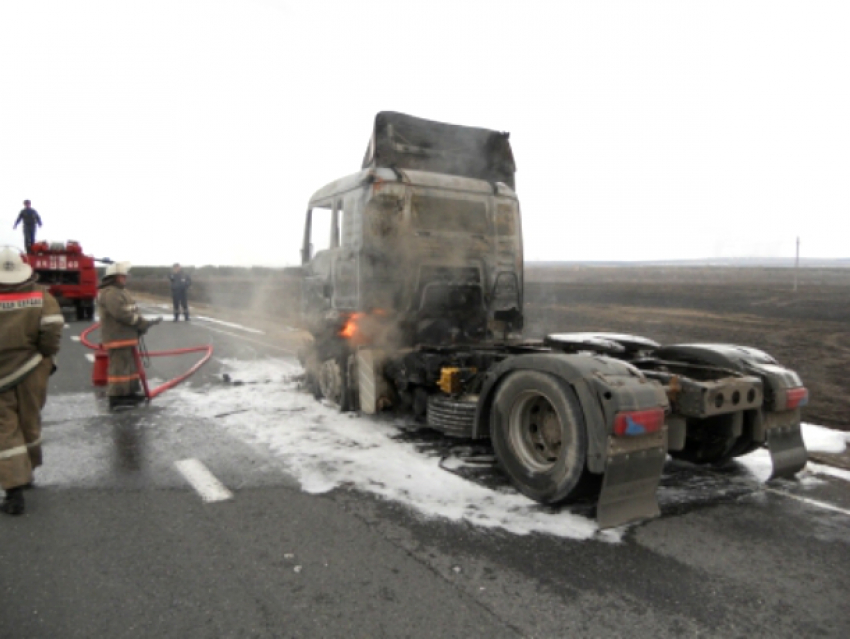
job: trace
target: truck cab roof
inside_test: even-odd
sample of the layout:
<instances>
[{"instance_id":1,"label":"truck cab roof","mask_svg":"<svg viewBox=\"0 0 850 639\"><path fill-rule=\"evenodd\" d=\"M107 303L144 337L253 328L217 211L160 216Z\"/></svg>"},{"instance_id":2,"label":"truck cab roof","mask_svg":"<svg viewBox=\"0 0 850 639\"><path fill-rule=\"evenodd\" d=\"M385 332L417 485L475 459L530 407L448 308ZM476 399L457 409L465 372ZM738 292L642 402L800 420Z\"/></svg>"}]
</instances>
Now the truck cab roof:
<instances>
[{"instance_id":1,"label":"truck cab roof","mask_svg":"<svg viewBox=\"0 0 850 639\"><path fill-rule=\"evenodd\" d=\"M503 182L490 182L480 179L417 170L392 168L371 168L334 180L316 191L310 198L310 206L318 205L332 198L366 185L381 182L395 182L414 186L466 192L471 193L492 194L517 200L516 194L512 188Z\"/></svg>"}]
</instances>

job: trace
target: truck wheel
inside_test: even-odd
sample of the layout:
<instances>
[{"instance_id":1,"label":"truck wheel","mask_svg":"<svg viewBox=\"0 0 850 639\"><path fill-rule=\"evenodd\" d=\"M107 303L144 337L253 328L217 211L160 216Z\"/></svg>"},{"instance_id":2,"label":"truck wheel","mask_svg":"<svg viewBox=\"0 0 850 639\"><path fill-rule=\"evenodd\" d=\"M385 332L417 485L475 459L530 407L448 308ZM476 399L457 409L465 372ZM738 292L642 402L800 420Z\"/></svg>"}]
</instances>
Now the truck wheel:
<instances>
[{"instance_id":1,"label":"truck wheel","mask_svg":"<svg viewBox=\"0 0 850 639\"><path fill-rule=\"evenodd\" d=\"M555 504L579 496L593 479L586 467L587 436L579 403L574 391L564 382L546 373L528 370L518 370L509 374L496 392L491 418L491 438L497 459L520 491L533 500L547 504Z\"/></svg>"},{"instance_id":2,"label":"truck wheel","mask_svg":"<svg viewBox=\"0 0 850 639\"><path fill-rule=\"evenodd\" d=\"M350 407L350 394L348 390L348 382L347 367L341 363L337 358L325 360L322 364L319 373L318 384L322 396L338 407L341 412L349 411Z\"/></svg>"},{"instance_id":3,"label":"truck wheel","mask_svg":"<svg viewBox=\"0 0 850 639\"><path fill-rule=\"evenodd\" d=\"M83 302L78 301L75 304L76 321L80 321L86 319L86 310Z\"/></svg>"}]
</instances>

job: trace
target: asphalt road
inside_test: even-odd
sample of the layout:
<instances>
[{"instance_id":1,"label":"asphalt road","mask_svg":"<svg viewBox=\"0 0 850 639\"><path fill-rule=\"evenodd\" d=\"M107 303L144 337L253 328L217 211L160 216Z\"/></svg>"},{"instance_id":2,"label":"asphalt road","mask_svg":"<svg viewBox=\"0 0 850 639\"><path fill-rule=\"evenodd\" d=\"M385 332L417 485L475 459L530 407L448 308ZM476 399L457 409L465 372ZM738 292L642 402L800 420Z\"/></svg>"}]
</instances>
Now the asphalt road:
<instances>
[{"instance_id":1,"label":"asphalt road","mask_svg":"<svg viewBox=\"0 0 850 639\"><path fill-rule=\"evenodd\" d=\"M539 534L517 535L417 515L407 507L344 488L320 495L306 494L269 450L236 437L215 421L175 416L166 394L145 408L110 415L100 389L92 387L90 352L74 339L87 324L74 322L67 326L57 374L52 379L44 427L46 465L36 473L37 488L27 492L27 515L0 518L0 637L525 637L708 636L713 637L850 636L850 497L845 480L826 477L816 486L736 487L706 470L705 482L713 487L702 496L665 509L661 518L629 528L621 542L571 540ZM219 379L221 359L288 355L288 349L263 334L199 319L189 323L163 323L148 340L157 349L213 343L216 357L188 383L200 388ZM233 496L228 500L206 502L175 465L187 459L198 459ZM189 366L193 359L154 360L151 374L164 380Z\"/></svg>"}]
</instances>

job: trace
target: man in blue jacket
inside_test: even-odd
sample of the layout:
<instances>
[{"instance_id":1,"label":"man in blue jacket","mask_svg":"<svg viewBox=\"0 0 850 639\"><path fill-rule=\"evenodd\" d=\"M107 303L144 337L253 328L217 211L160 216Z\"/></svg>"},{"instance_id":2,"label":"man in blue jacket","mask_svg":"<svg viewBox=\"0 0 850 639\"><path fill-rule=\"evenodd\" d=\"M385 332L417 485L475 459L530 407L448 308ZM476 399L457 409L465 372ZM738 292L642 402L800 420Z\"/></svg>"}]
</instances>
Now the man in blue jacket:
<instances>
[{"instance_id":1,"label":"man in blue jacket","mask_svg":"<svg viewBox=\"0 0 850 639\"><path fill-rule=\"evenodd\" d=\"M186 321L189 321L189 315L187 297L187 292L191 284L191 279L189 275L183 272L179 262L173 265L172 273L169 275L171 286L174 314L174 321L178 321L181 308Z\"/></svg>"},{"instance_id":2,"label":"man in blue jacket","mask_svg":"<svg viewBox=\"0 0 850 639\"><path fill-rule=\"evenodd\" d=\"M23 222L24 242L27 253L35 240L35 233L36 225L41 228L42 222L38 213L35 209L31 208L31 204L30 200L24 200L24 209L21 210L15 223L13 229L17 228L18 224Z\"/></svg>"}]
</instances>

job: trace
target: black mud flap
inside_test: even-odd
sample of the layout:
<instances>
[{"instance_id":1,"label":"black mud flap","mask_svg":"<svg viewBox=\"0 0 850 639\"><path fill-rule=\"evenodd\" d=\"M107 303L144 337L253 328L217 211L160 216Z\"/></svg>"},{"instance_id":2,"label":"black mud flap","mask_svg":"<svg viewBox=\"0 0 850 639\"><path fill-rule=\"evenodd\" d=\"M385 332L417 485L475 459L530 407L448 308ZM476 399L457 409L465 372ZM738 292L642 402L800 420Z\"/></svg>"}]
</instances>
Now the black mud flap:
<instances>
[{"instance_id":1,"label":"black mud flap","mask_svg":"<svg viewBox=\"0 0 850 639\"><path fill-rule=\"evenodd\" d=\"M610 437L608 458L601 491L597 507L597 523L601 529L610 528L640 520L657 517L660 513L656 495L666 457L666 438L661 438L660 445L647 446L646 442L635 441L643 438L618 438Z\"/></svg>"},{"instance_id":2,"label":"black mud flap","mask_svg":"<svg viewBox=\"0 0 850 639\"><path fill-rule=\"evenodd\" d=\"M808 456L802 437L799 423L793 425L771 428L767 431L767 442L772 461L773 469L770 479L778 477L793 478L795 474L806 466Z\"/></svg>"}]
</instances>

